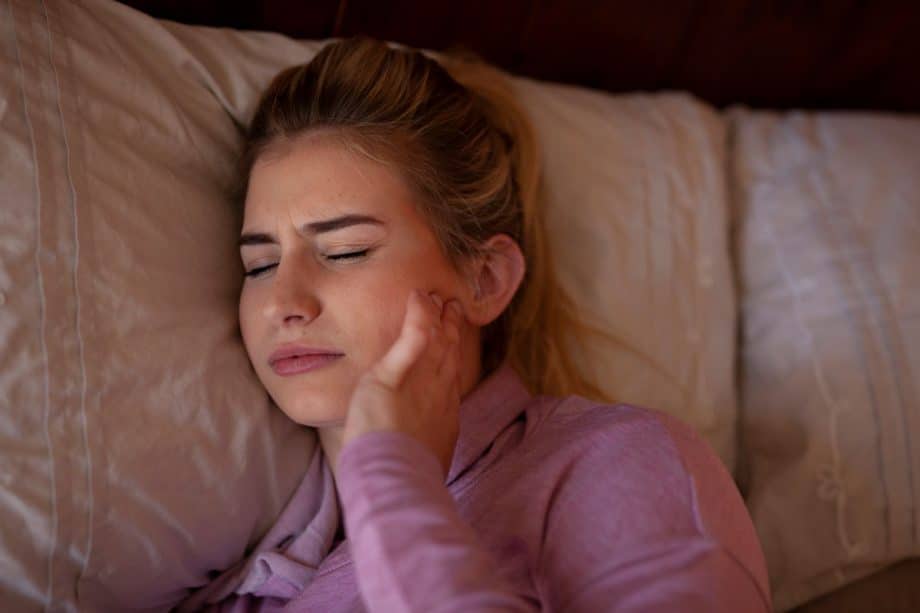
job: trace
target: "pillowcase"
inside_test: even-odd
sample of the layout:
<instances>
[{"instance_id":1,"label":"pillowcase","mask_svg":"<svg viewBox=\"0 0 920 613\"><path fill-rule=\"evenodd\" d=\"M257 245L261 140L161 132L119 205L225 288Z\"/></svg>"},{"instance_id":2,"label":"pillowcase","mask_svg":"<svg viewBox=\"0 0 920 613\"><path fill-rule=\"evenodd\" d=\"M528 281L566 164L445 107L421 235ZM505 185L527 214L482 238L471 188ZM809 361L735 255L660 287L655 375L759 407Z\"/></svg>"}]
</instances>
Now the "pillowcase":
<instances>
[{"instance_id":1,"label":"pillowcase","mask_svg":"<svg viewBox=\"0 0 920 613\"><path fill-rule=\"evenodd\" d=\"M578 368L614 401L661 409L690 423L710 443L730 472L734 469L736 404L734 376L735 344L735 296L729 252L726 188L725 126L720 116L710 107L684 92L614 95L582 88L515 78L517 90L537 128L546 167L546 215L553 255L564 288L573 296L581 311L610 335L572 346Z\"/></svg>"},{"instance_id":2,"label":"pillowcase","mask_svg":"<svg viewBox=\"0 0 920 613\"><path fill-rule=\"evenodd\" d=\"M920 240L920 117L841 112L789 113L754 112L737 106L730 111L734 134L735 248L739 265L742 332L739 478L764 549L778 611L784 611L907 556L920 554L920 385Z\"/></svg>"},{"instance_id":3,"label":"pillowcase","mask_svg":"<svg viewBox=\"0 0 920 613\"><path fill-rule=\"evenodd\" d=\"M165 610L266 543L260 541L318 454L314 432L291 423L273 404L251 370L238 332L237 301L243 271L235 244L241 215L224 199L241 136L261 91L284 66L309 60L322 44L273 34L189 26L154 19L112 1L0 4L0 189L9 203L0 212L0 334L5 348L0 365L0 394L11 408L0 415L0 471L6 486L0 494L0 600L15 610L41 609L50 602L93 610ZM685 94L616 96L515 78L546 155L547 212L558 268L581 308L620 340L579 347L579 366L616 400L670 411L697 426L731 469L734 455L734 306L726 234L724 124L713 110Z\"/></svg>"},{"instance_id":4,"label":"pillowcase","mask_svg":"<svg viewBox=\"0 0 920 613\"><path fill-rule=\"evenodd\" d=\"M80 610L166 610L186 595L187 588L208 581L208 570L225 568L243 556L273 522L302 477L317 448L315 433L292 422L273 405L249 365L238 331L237 299L243 273L236 244L238 216L223 196L238 145L237 127L210 90L193 56L156 21L114 2L0 2L0 275L0 405L0 543L0 600L5 610L26 611L80 606Z\"/></svg>"}]
</instances>

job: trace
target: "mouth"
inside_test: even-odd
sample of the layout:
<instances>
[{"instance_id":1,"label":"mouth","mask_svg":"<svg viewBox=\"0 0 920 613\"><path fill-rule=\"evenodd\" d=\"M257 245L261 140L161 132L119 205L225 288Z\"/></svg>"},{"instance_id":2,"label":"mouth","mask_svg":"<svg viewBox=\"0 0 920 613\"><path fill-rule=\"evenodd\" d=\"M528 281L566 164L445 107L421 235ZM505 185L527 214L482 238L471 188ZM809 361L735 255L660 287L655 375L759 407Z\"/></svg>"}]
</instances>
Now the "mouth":
<instances>
[{"instance_id":1,"label":"mouth","mask_svg":"<svg viewBox=\"0 0 920 613\"><path fill-rule=\"evenodd\" d=\"M276 359L270 362L272 370L279 376L290 376L310 372L321 368L330 364L339 358L344 357L343 354L308 354L306 355L298 355Z\"/></svg>"}]
</instances>

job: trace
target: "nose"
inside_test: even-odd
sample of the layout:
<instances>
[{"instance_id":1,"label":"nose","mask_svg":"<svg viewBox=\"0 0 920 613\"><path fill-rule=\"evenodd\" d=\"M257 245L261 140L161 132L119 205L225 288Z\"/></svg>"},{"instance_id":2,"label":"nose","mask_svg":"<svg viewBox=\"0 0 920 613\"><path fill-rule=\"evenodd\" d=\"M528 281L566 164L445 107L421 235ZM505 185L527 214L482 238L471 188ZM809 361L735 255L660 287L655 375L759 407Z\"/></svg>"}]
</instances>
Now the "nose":
<instances>
[{"instance_id":1,"label":"nose","mask_svg":"<svg viewBox=\"0 0 920 613\"><path fill-rule=\"evenodd\" d=\"M318 317L322 310L322 306L311 279L311 275L307 266L297 262L292 258L288 258L277 265L272 283L271 293L265 306L265 313L269 320L280 326L305 325Z\"/></svg>"}]
</instances>

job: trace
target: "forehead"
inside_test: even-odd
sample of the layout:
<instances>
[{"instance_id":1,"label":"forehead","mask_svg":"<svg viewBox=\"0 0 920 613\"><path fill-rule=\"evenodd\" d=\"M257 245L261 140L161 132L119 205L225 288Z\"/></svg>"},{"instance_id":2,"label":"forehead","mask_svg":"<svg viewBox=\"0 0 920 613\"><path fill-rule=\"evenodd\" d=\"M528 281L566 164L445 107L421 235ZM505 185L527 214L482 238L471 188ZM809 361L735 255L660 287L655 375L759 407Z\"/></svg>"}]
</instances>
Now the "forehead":
<instances>
[{"instance_id":1,"label":"forehead","mask_svg":"<svg viewBox=\"0 0 920 613\"><path fill-rule=\"evenodd\" d=\"M298 137L273 146L259 157L251 170L245 205L246 223L270 222L280 216L290 217L293 222L304 223L317 219L348 213L367 214L389 219L400 219L417 215L412 193L403 177L396 169L352 151L336 138L321 134Z\"/></svg>"}]
</instances>

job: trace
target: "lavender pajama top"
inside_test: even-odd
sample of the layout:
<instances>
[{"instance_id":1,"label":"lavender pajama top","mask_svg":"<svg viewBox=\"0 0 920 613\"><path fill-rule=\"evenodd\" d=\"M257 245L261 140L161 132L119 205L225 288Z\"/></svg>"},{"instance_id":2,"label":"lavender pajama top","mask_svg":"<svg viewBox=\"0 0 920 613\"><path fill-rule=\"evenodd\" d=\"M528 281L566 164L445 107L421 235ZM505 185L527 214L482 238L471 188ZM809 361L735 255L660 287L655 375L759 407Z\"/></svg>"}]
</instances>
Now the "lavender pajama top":
<instances>
[{"instance_id":1,"label":"lavender pajama top","mask_svg":"<svg viewBox=\"0 0 920 613\"><path fill-rule=\"evenodd\" d=\"M395 432L372 432L351 441L339 454L338 485L347 539L333 540L340 509L330 469L318 450L302 483L278 520L251 555L191 596L180 610L321 612L475 612L479 611L630 612L770 612L772 605L764 556L750 518L732 478L709 445L686 424L659 411L624 404L604 405L578 397L532 396L507 362L484 379L461 402L459 438L446 482L434 454L412 438Z\"/></svg>"}]
</instances>

